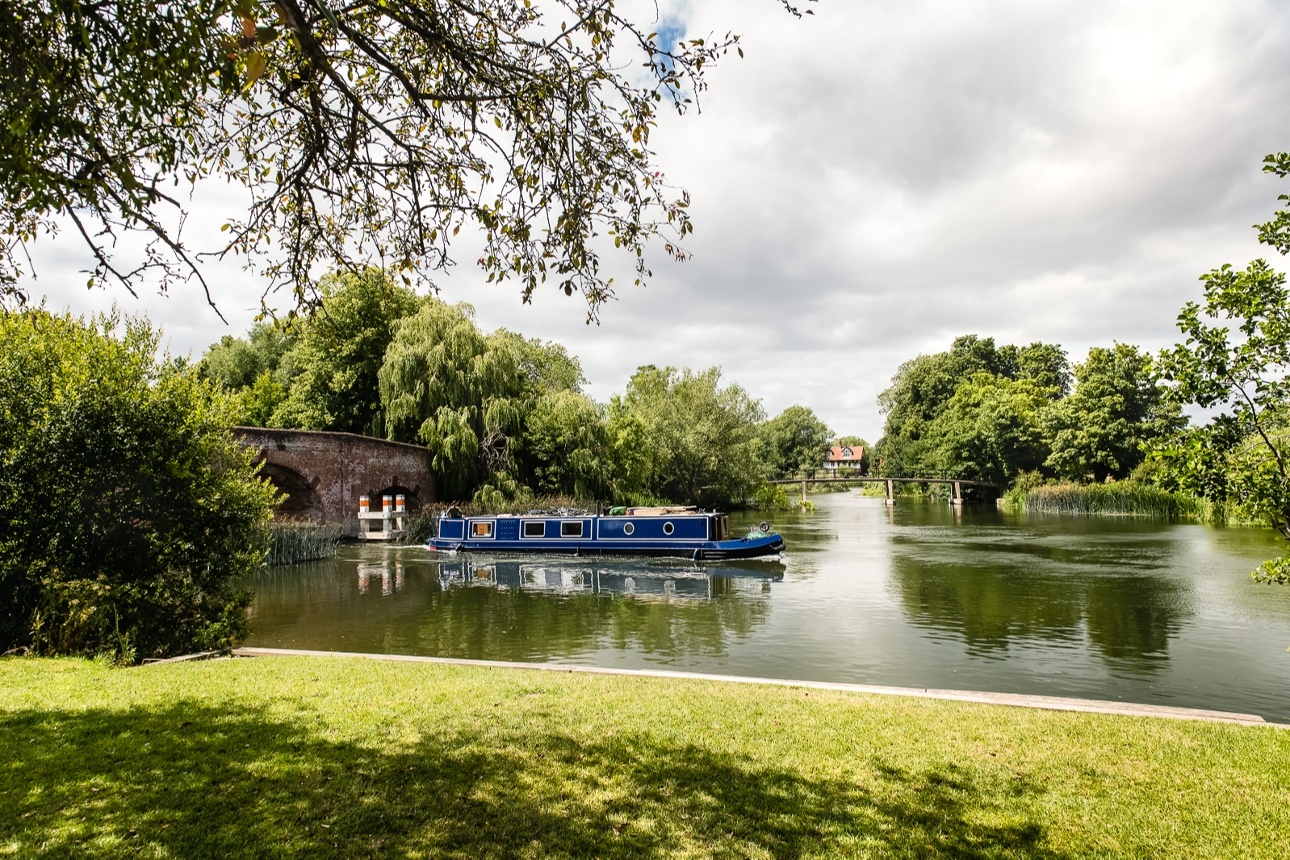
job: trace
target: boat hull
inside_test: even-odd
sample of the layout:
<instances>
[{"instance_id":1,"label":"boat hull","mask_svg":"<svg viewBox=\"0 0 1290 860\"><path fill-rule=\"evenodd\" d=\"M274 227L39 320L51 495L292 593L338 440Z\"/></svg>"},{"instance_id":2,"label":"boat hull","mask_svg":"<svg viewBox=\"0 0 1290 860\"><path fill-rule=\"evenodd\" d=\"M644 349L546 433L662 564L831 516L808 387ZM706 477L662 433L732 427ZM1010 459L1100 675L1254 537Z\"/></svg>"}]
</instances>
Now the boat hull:
<instances>
[{"instance_id":1,"label":"boat hull","mask_svg":"<svg viewBox=\"0 0 1290 860\"><path fill-rule=\"evenodd\" d=\"M579 557L610 556L663 557L704 560L742 559L774 556L784 552L784 542L778 534L765 537L695 543L678 543L671 545L661 545L656 542L619 542L608 544L596 541L569 542L501 541L476 541L433 538L427 542L428 548L435 551L499 553L533 555L567 555Z\"/></svg>"},{"instance_id":2,"label":"boat hull","mask_svg":"<svg viewBox=\"0 0 1290 860\"><path fill-rule=\"evenodd\" d=\"M437 522L437 534L426 543L433 551L582 556L625 556L670 557L697 560L749 559L776 555L784 550L783 538L766 527L739 538L730 538L727 518L722 514L663 509L663 513L637 513L629 509L626 514L601 516L585 514L550 515L542 513L465 517L441 517Z\"/></svg>"}]
</instances>

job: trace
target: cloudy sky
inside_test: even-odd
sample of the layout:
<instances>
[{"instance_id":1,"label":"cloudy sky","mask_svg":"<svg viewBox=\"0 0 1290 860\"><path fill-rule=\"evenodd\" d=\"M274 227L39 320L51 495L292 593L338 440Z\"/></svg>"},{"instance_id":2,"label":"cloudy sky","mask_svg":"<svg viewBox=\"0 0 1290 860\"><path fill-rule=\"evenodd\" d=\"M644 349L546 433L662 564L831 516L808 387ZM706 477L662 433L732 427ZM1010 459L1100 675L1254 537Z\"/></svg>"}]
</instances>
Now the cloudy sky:
<instances>
[{"instance_id":1,"label":"cloudy sky","mask_svg":"<svg viewBox=\"0 0 1290 860\"><path fill-rule=\"evenodd\" d=\"M1290 145L1290 5L1269 0L1116 0L819 0L814 16L795 20L771 0L671 0L662 4L664 25L680 25L690 37L735 30L747 55L715 68L700 113L664 122L651 141L670 182L690 189L697 232L686 243L694 259L675 265L659 254L647 289L625 286L590 327L581 301L551 291L522 306L514 286L488 287L464 264L443 282L443 297L471 302L484 329L503 326L564 343L582 359L592 397L603 400L620 391L638 364L721 368L774 414L795 402L811 407L836 431L877 439L883 422L874 400L903 360L945 349L956 335L975 333L1006 343L1058 342L1078 361L1091 346L1121 341L1154 349L1174 341L1173 321L1181 304L1199 295L1198 275L1214 267L1268 255L1249 226L1268 217L1286 188L1260 171L1262 156ZM87 292L75 270L79 251L70 236L37 245L35 294L85 313L117 303L163 324L173 352L197 354L224 333L242 334L258 307L259 285L234 270L219 273L224 327L195 288L133 299L120 290ZM632 283L625 259L620 280Z\"/></svg>"}]
</instances>

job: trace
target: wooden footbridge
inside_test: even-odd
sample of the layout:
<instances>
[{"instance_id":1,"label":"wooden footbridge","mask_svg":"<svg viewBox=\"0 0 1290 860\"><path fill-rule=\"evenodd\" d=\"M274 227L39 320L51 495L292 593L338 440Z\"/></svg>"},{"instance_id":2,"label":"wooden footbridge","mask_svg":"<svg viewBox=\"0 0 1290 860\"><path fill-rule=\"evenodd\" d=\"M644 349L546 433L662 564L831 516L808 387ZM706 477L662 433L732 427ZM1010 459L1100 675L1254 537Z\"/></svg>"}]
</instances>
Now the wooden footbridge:
<instances>
[{"instance_id":1,"label":"wooden footbridge","mask_svg":"<svg viewBox=\"0 0 1290 860\"><path fill-rule=\"evenodd\" d=\"M827 476L808 476L786 477L769 480L768 483L779 485L800 485L803 502L805 502L808 484L846 483L852 484L863 483L881 483L885 485L885 499L887 505L894 505L894 485L898 483L907 484L940 484L949 485L951 493L949 501L951 505L960 506L965 503L964 488L972 488L990 491L997 498L1001 489L995 484L988 482L948 477L899 477L836 475Z\"/></svg>"}]
</instances>

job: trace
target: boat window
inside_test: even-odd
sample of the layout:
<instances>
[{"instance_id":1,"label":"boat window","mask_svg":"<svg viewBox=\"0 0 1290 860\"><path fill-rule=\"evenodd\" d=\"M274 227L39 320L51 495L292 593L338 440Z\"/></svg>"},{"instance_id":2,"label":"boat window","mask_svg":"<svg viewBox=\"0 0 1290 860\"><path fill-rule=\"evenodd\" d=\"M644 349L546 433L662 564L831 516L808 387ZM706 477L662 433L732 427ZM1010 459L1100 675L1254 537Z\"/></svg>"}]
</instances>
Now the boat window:
<instances>
[{"instance_id":1,"label":"boat window","mask_svg":"<svg viewBox=\"0 0 1290 860\"><path fill-rule=\"evenodd\" d=\"M671 535L674 531L674 527L673 523L669 522L665 522L663 528L663 533L666 535Z\"/></svg>"},{"instance_id":2,"label":"boat window","mask_svg":"<svg viewBox=\"0 0 1290 860\"><path fill-rule=\"evenodd\" d=\"M477 521L472 523L472 537L491 537L493 530L493 523L490 521Z\"/></svg>"},{"instance_id":3,"label":"boat window","mask_svg":"<svg viewBox=\"0 0 1290 860\"><path fill-rule=\"evenodd\" d=\"M583 521L565 521L561 522L561 537L583 537Z\"/></svg>"},{"instance_id":4,"label":"boat window","mask_svg":"<svg viewBox=\"0 0 1290 860\"><path fill-rule=\"evenodd\" d=\"M546 522L540 521L525 521L523 525L523 533L524 537L545 537L545 532Z\"/></svg>"},{"instance_id":5,"label":"boat window","mask_svg":"<svg viewBox=\"0 0 1290 860\"><path fill-rule=\"evenodd\" d=\"M631 536L634 532L634 524L631 522L626 522L623 527L623 534Z\"/></svg>"}]
</instances>

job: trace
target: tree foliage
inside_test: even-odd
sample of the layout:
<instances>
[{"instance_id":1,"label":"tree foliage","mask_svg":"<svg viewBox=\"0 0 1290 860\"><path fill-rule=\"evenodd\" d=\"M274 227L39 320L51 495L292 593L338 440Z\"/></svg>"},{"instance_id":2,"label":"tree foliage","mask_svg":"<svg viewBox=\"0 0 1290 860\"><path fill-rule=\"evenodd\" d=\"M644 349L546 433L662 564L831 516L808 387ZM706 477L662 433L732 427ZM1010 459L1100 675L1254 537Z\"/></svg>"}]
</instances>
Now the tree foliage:
<instances>
[{"instance_id":1,"label":"tree foliage","mask_svg":"<svg viewBox=\"0 0 1290 860\"><path fill-rule=\"evenodd\" d=\"M767 466L771 472L779 474L795 474L801 472L812 472L820 469L828 450L833 433L809 408L799 405L795 405L787 408L777 416L763 423L758 430L764 446L764 455Z\"/></svg>"},{"instance_id":2,"label":"tree foliage","mask_svg":"<svg viewBox=\"0 0 1290 860\"><path fill-rule=\"evenodd\" d=\"M260 322L253 325L246 338L238 338L225 334L218 343L211 345L196 366L200 375L231 394L232 420L238 425L271 426L276 412L286 398L289 376L279 368L295 343L298 329L289 330L273 322Z\"/></svg>"},{"instance_id":3,"label":"tree foliage","mask_svg":"<svg viewBox=\"0 0 1290 860\"><path fill-rule=\"evenodd\" d=\"M737 385L722 385L718 368L701 373L646 367L636 373L624 394L607 406L595 403L580 391L586 381L579 361L562 346L501 329L485 334L476 324L471 306L418 298L373 268L361 274L330 275L321 287L322 304L293 322L287 336L279 326L256 325L248 339L227 338L213 345L197 366L229 392L237 420L311 429L361 432L427 446L444 497L493 503L540 494L641 503L664 501L730 505L744 502L768 470L767 453L772 446L795 464L818 467L831 432L807 408L794 407L767 423L758 401Z\"/></svg>"},{"instance_id":4,"label":"tree foliage","mask_svg":"<svg viewBox=\"0 0 1290 860\"><path fill-rule=\"evenodd\" d=\"M395 283L379 269L369 268L360 273L334 273L323 278L319 285L320 305L293 327L297 330L294 344L281 361L283 376L289 382L287 394L270 419L274 425L316 430L326 429L380 436L385 427L377 377L398 321L416 311L422 301L409 289Z\"/></svg>"},{"instance_id":5,"label":"tree foliage","mask_svg":"<svg viewBox=\"0 0 1290 860\"><path fill-rule=\"evenodd\" d=\"M632 420L641 427L649 458L647 486L655 496L681 502L717 505L739 504L751 497L764 472L757 426L765 419L761 404L735 383L721 387L721 370L714 367L700 373L650 365L639 368L629 382L625 394L611 403L610 409L620 428Z\"/></svg>"},{"instance_id":6,"label":"tree foliage","mask_svg":"<svg viewBox=\"0 0 1290 860\"><path fill-rule=\"evenodd\" d=\"M1047 418L1052 448L1045 464L1060 477L1077 480L1091 479L1098 482L1125 479L1158 443L1179 430L1185 422L1177 403L1171 401L1157 382L1151 356L1128 344L1117 344L1110 348L1096 347L1091 349L1086 360L1074 368L1078 383L1073 393L1054 406Z\"/></svg>"},{"instance_id":7,"label":"tree foliage","mask_svg":"<svg viewBox=\"0 0 1290 860\"><path fill-rule=\"evenodd\" d=\"M414 315L400 320L379 372L380 396L385 408L387 434L391 440L426 443L442 487L452 498L459 498L484 477L505 470L509 464L509 440L520 429L522 384L518 374L519 357L514 339L507 336L491 341L474 326L472 307L429 301Z\"/></svg>"},{"instance_id":8,"label":"tree foliage","mask_svg":"<svg viewBox=\"0 0 1290 860\"><path fill-rule=\"evenodd\" d=\"M1036 469L1043 463L1048 451L1041 421L1042 412L1048 404L1050 391L1031 379L1011 379L982 371L977 373L959 385L943 409L929 425L929 436L934 442L931 461L936 473L975 478L1006 487L1020 472Z\"/></svg>"},{"instance_id":9,"label":"tree foliage","mask_svg":"<svg viewBox=\"0 0 1290 860\"><path fill-rule=\"evenodd\" d=\"M882 474L913 475L934 473L949 468L956 469L968 462L946 448L947 440L940 435L945 429L934 426L960 387L982 374L1007 380L1025 380L1033 384L1028 390L1042 391L1049 400L1061 397L1069 386L1070 372L1065 353L1058 345L1034 343L1024 347L1009 345L997 348L993 339L967 335L955 339L949 351L930 355L923 355L901 365L888 388L879 395L879 404L886 417L883 436L878 451ZM1011 465L1002 472L1013 475L1017 469ZM984 478L982 474L968 473L959 476ZM970 462L985 462L974 455ZM971 421L961 424L965 430Z\"/></svg>"},{"instance_id":10,"label":"tree foliage","mask_svg":"<svg viewBox=\"0 0 1290 860\"><path fill-rule=\"evenodd\" d=\"M1176 321L1186 340L1160 353L1160 374L1174 386L1170 394L1180 403L1196 405L1212 415L1207 424L1181 434L1161 453L1168 479L1223 508L1231 505L1265 522L1290 540L1290 327L1290 292L1286 287L1286 277L1259 258L1240 271L1227 264L1202 276L1203 303L1187 302ZM1258 226L1259 240L1283 254L1290 252L1290 195L1282 194L1282 205L1270 221ZM1269 560L1252 574L1257 581L1290 583L1290 557ZM1290 153L1275 153L1266 157L1264 170L1284 179L1290 172Z\"/></svg>"},{"instance_id":11,"label":"tree foliage","mask_svg":"<svg viewBox=\"0 0 1290 860\"><path fill-rule=\"evenodd\" d=\"M237 338L231 335L224 335L219 342L210 346L197 365L198 372L204 377L213 381L226 390L234 390L253 385L264 373L275 374L284 357L295 344L297 329L289 330L272 322L259 322L253 325L246 338Z\"/></svg>"},{"instance_id":12,"label":"tree foliage","mask_svg":"<svg viewBox=\"0 0 1290 860\"><path fill-rule=\"evenodd\" d=\"M613 452L602 408L581 393L566 388L543 394L533 404L524 419L522 464L519 475L536 493L585 499L606 499L611 492L614 469Z\"/></svg>"},{"instance_id":13,"label":"tree foliage","mask_svg":"<svg viewBox=\"0 0 1290 860\"><path fill-rule=\"evenodd\" d=\"M544 342L535 338L525 338L522 334L499 328L488 336L497 347L505 344L515 359L517 374L529 397L537 397L543 394L566 391L579 392L586 382L580 361L562 345L554 342Z\"/></svg>"},{"instance_id":14,"label":"tree foliage","mask_svg":"<svg viewBox=\"0 0 1290 860\"><path fill-rule=\"evenodd\" d=\"M451 241L466 223L478 226L485 242L479 262L490 281L516 279L526 300L547 280L585 297L592 314L612 293L611 280L601 274L598 233L635 258L638 281L648 275L643 252L648 238L665 232L670 255L686 255L676 243L691 231L687 196L669 187L655 167L649 140L661 108L685 109L704 88L707 68L737 45L737 36L686 38L674 43L624 15L612 0L484 0L470 5L446 0L366 0L340 5L319 0L204 0L183 4L73 0L6 0L0 10L0 44L7 97L0 107L0 291L21 298L20 263L26 244L67 218L96 256L91 282L110 277L132 287L149 271L166 283L200 272L199 257L181 231L188 189L213 176L244 187L248 203L211 252L237 254L304 300L315 267L366 259L417 277L450 264ZM142 259L123 263L113 252L117 239L135 231L151 241Z\"/></svg>"},{"instance_id":15,"label":"tree foliage","mask_svg":"<svg viewBox=\"0 0 1290 860\"><path fill-rule=\"evenodd\" d=\"M37 310L0 315L0 503L6 528L0 536L0 651L24 646L40 653L83 654L110 652L123 659L161 656L234 644L245 634L249 595L236 582L263 562L274 491L256 477L250 451L232 440L222 399L191 370L171 361L155 361L158 334L144 323L103 317L87 321Z\"/></svg>"},{"instance_id":16,"label":"tree foliage","mask_svg":"<svg viewBox=\"0 0 1290 860\"><path fill-rule=\"evenodd\" d=\"M1174 386L1172 393L1176 400L1216 412L1207 424L1192 431L1166 453L1175 479L1185 488L1219 503L1238 500L1245 508L1290 538L1290 469L1286 435L1290 406L1290 302L1283 275L1271 269L1265 261L1256 260L1243 272L1226 265L1204 276L1204 304L1187 303L1177 321L1187 341L1161 353L1161 372ZM1221 322L1225 320L1237 323L1235 333Z\"/></svg>"},{"instance_id":17,"label":"tree foliage","mask_svg":"<svg viewBox=\"0 0 1290 860\"><path fill-rule=\"evenodd\" d=\"M1128 478L1154 447L1186 423L1177 404L1171 401L1156 375L1151 358L1131 345L1092 348L1085 361L1075 367L1076 388L1071 390L1072 373L1064 351L1058 345L1039 343L996 346L992 338L958 337L947 352L921 356L903 365L878 400L888 418L878 452L880 473L894 475L941 475L986 480L1005 488L1025 472L1034 480L1057 478L1100 481Z\"/></svg>"}]
</instances>

